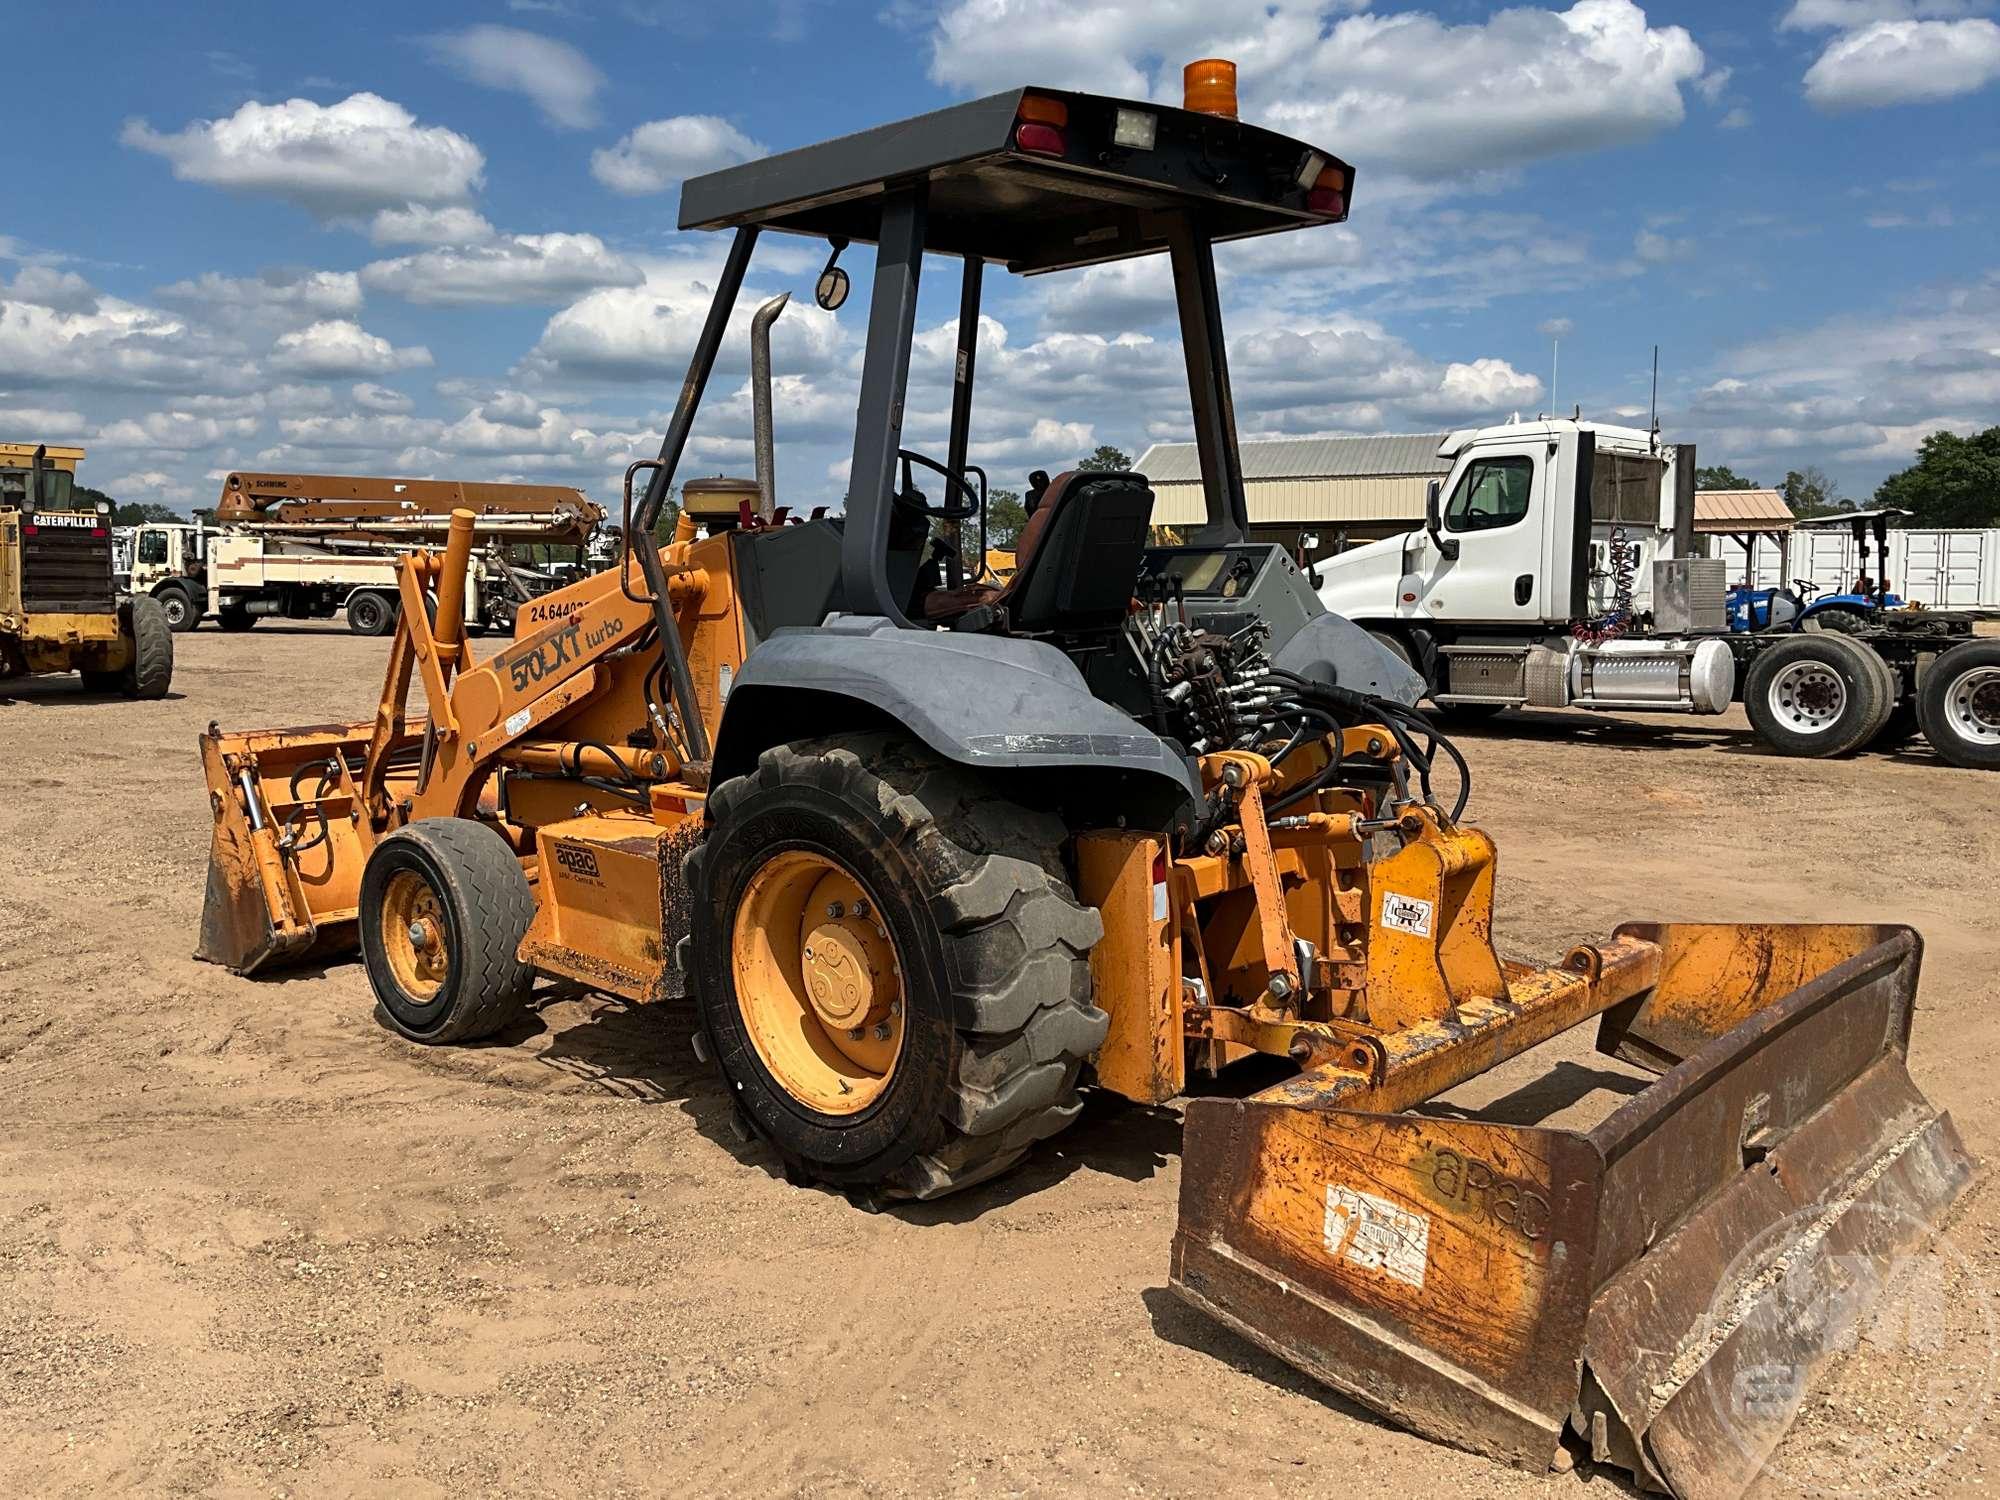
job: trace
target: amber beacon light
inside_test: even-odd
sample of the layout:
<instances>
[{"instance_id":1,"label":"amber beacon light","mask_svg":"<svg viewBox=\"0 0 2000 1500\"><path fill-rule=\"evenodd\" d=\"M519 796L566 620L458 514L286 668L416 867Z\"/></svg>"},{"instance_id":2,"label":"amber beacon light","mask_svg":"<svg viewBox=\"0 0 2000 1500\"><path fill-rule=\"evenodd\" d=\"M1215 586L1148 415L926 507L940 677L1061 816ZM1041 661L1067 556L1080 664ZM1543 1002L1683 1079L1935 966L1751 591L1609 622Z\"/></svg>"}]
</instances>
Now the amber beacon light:
<instances>
[{"instance_id":1,"label":"amber beacon light","mask_svg":"<svg viewBox=\"0 0 2000 1500\"><path fill-rule=\"evenodd\" d=\"M1233 119L1237 117L1236 66L1231 60L1209 58L1189 63L1184 69L1184 106L1187 110L1221 116Z\"/></svg>"}]
</instances>

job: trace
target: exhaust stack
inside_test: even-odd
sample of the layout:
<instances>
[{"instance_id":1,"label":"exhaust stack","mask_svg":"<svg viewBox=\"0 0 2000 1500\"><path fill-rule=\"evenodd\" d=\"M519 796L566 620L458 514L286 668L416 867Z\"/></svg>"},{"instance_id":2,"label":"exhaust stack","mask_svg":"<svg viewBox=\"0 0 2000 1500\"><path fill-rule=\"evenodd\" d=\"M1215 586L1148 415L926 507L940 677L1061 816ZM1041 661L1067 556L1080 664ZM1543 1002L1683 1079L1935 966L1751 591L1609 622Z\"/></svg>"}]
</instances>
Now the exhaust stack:
<instances>
[{"instance_id":1,"label":"exhaust stack","mask_svg":"<svg viewBox=\"0 0 2000 1500\"><path fill-rule=\"evenodd\" d=\"M759 489L759 518L768 522L775 514L775 464L772 410L773 404L771 365L770 328L789 302L789 293L783 293L760 306L753 318L751 336L751 377L756 482Z\"/></svg>"}]
</instances>

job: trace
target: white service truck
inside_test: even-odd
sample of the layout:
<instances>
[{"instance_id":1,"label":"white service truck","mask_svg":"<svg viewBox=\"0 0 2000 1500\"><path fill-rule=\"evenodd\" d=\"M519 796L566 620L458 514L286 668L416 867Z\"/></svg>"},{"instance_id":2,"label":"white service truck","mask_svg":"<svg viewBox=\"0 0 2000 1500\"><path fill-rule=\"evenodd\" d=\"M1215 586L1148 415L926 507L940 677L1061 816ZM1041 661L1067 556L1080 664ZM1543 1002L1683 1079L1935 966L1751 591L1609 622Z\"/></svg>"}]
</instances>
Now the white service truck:
<instances>
[{"instance_id":1,"label":"white service truck","mask_svg":"<svg viewBox=\"0 0 2000 1500\"><path fill-rule=\"evenodd\" d=\"M520 605L560 583L557 574L512 562L508 548L518 544L588 545L603 512L574 488L241 472L227 477L213 523L144 523L133 529L125 589L157 599L174 631L189 631L210 616L225 630L246 630L262 618L327 619L344 610L350 630L363 635L385 635L393 626L400 603L396 559L416 546L441 546L452 509L473 509L482 550L475 553L466 588L466 623L476 630L510 631Z\"/></svg>"},{"instance_id":2,"label":"white service truck","mask_svg":"<svg viewBox=\"0 0 2000 1500\"><path fill-rule=\"evenodd\" d=\"M1970 619L1914 609L1883 610L1859 629L1800 629L1769 609L1765 629L1732 628L1726 562L1698 555L1694 530L1694 445L1663 445L1652 431L1566 419L1540 419L1452 433L1438 449L1452 470L1430 486L1424 527L1322 559L1315 566L1315 587L1326 607L1362 625L1427 676L1433 701L1449 716L1471 716L1519 706L1718 714L1740 700L1758 737L1783 754L1818 757L1922 734L1954 764L2000 769L2000 641L1971 639Z\"/></svg>"}]
</instances>

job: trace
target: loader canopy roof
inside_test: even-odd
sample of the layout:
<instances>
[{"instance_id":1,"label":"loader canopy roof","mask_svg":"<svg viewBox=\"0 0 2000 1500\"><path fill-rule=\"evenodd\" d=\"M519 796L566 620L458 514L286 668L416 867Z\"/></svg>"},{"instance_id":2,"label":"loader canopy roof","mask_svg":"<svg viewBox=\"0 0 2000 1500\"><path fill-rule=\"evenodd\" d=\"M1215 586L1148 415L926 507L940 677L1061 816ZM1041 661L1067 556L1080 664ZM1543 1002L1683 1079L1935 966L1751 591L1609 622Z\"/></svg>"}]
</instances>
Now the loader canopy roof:
<instances>
[{"instance_id":1,"label":"loader canopy roof","mask_svg":"<svg viewBox=\"0 0 2000 1500\"><path fill-rule=\"evenodd\" d=\"M1228 240L1343 220L1352 173L1345 163L1302 142L1237 120L1152 104L1049 89L1018 89L691 179L682 188L681 229L760 227L864 243L877 242L885 197L918 181L928 184L927 251L997 262L1018 273L1058 270L1164 251L1171 217L1198 213L1211 240ZM1338 200L1307 201L1314 182L1329 169L1339 174Z\"/></svg>"},{"instance_id":2,"label":"loader canopy roof","mask_svg":"<svg viewBox=\"0 0 2000 1500\"><path fill-rule=\"evenodd\" d=\"M913 461L943 476L947 501L984 492L985 474L967 461L982 277L988 262L1022 273L1062 271L1154 253L1169 255L1209 522L1191 539L1206 544L1241 541L1249 531L1211 247L1216 242L1340 222L1347 216L1353 171L1328 151L1227 116L1030 86L691 179L682 186L681 228L733 231L732 246L635 524L643 534L658 521L759 235L767 228L829 240L831 256L820 276L820 306L836 310L846 294L846 271L834 264L851 241L876 247L840 562L842 609L908 625L906 592L890 583L891 508L924 501L907 478ZM936 459L904 448L902 431L919 287L927 253L962 261L948 450ZM1069 455L1049 454L1053 470Z\"/></svg>"}]
</instances>

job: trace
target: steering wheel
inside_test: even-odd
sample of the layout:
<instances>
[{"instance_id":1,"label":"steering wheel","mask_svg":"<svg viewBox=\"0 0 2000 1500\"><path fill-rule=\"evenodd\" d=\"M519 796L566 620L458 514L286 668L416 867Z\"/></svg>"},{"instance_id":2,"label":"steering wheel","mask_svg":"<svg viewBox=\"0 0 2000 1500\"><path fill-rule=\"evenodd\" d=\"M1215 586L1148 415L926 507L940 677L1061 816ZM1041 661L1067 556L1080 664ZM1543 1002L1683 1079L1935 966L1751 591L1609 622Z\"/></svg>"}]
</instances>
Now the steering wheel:
<instances>
[{"instance_id":1,"label":"steering wheel","mask_svg":"<svg viewBox=\"0 0 2000 1500\"><path fill-rule=\"evenodd\" d=\"M897 454L902 466L902 485L893 498L896 504L929 517L952 521L963 520L978 515L983 509L984 497L962 474L954 473L935 460L913 450L899 449ZM948 498L956 491L959 498L949 498L940 506L931 506L914 487L912 465L932 470L946 481Z\"/></svg>"}]
</instances>

